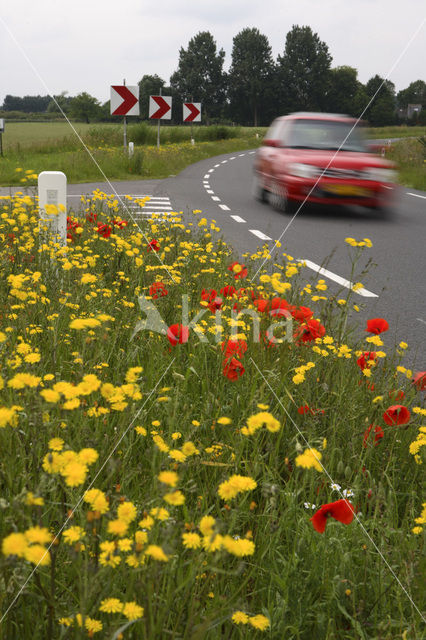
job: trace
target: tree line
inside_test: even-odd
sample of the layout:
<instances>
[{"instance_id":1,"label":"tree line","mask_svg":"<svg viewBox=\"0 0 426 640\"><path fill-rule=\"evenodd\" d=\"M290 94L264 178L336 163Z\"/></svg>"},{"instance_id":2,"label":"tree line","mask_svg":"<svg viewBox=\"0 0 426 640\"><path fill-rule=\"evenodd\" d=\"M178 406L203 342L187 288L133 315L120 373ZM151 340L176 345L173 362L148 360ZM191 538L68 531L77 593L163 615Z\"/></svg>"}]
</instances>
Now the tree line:
<instances>
[{"instance_id":1,"label":"tree line","mask_svg":"<svg viewBox=\"0 0 426 640\"><path fill-rule=\"evenodd\" d=\"M182 103L187 101L202 102L203 123L232 123L249 126L266 126L276 116L296 111L319 111L343 113L358 117L362 113L372 126L383 126L407 122L411 124L426 124L426 84L422 79L414 82L396 94L394 83L375 74L364 84L358 80L357 68L346 66L331 67L332 59L328 47L310 27L294 25L286 36L283 53L274 60L268 38L256 28L245 28L234 37L231 62L228 72L223 69L225 54L223 49L218 50L213 35L207 31L200 32L191 38L186 48L180 47L177 70L170 77L169 86L159 75L145 75L139 80L141 120L147 119L149 95L171 95L173 99L172 123L182 122ZM85 91L72 98L64 92L53 99L49 96L6 96L2 108L5 112L18 111L29 113L59 113L58 105L73 118L88 121L117 121L110 115L109 100L103 104ZM423 107L410 113L407 109L410 103Z\"/></svg>"}]
</instances>

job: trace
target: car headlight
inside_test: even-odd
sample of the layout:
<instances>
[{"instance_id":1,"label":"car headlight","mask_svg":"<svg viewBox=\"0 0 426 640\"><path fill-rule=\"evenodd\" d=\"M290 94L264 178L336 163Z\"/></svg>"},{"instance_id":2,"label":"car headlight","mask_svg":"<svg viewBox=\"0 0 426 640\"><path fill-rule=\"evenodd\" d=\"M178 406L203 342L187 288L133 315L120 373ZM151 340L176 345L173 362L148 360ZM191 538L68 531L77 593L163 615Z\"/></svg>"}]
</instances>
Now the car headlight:
<instances>
[{"instance_id":1,"label":"car headlight","mask_svg":"<svg viewBox=\"0 0 426 640\"><path fill-rule=\"evenodd\" d=\"M376 167L369 167L364 170L365 179L378 182L387 183L395 183L397 180L397 172L391 169Z\"/></svg>"},{"instance_id":2,"label":"car headlight","mask_svg":"<svg viewBox=\"0 0 426 640\"><path fill-rule=\"evenodd\" d=\"M306 178L313 178L317 176L319 171L319 168L313 165L300 163L291 163L288 167L289 174L299 177Z\"/></svg>"}]
</instances>

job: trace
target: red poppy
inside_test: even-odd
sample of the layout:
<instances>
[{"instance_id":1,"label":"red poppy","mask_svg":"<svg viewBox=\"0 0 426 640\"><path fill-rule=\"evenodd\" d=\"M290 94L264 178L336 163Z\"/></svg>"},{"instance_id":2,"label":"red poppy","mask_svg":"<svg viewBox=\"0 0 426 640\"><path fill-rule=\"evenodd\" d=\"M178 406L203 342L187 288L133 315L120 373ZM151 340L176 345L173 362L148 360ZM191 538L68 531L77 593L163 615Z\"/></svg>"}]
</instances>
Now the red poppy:
<instances>
[{"instance_id":1,"label":"red poppy","mask_svg":"<svg viewBox=\"0 0 426 640\"><path fill-rule=\"evenodd\" d=\"M357 364L361 369L362 370L371 368L372 364L369 364L370 361L374 361L378 358L376 352L372 351L365 351L357 360Z\"/></svg>"},{"instance_id":2,"label":"red poppy","mask_svg":"<svg viewBox=\"0 0 426 640\"><path fill-rule=\"evenodd\" d=\"M121 229L127 226L128 224L128 222L124 220L115 220L115 218L112 222L113 225L116 226L120 229Z\"/></svg>"},{"instance_id":3,"label":"red poppy","mask_svg":"<svg viewBox=\"0 0 426 640\"><path fill-rule=\"evenodd\" d=\"M235 339L237 340L228 339L228 341L221 344L221 348L225 355L225 361L234 356L234 355L238 355L239 357L243 356L247 349L247 342L242 339Z\"/></svg>"},{"instance_id":4,"label":"red poppy","mask_svg":"<svg viewBox=\"0 0 426 640\"><path fill-rule=\"evenodd\" d=\"M354 515L354 508L352 504L344 499L324 505L310 519L316 531L322 534L325 530L328 517L331 517L344 524L349 524L352 522Z\"/></svg>"},{"instance_id":5,"label":"red poppy","mask_svg":"<svg viewBox=\"0 0 426 640\"><path fill-rule=\"evenodd\" d=\"M367 448L368 441L370 437L370 433L374 427L374 446L378 446L377 445L384 436L384 434L383 430L380 426L371 424L366 430L364 433L363 442L363 446Z\"/></svg>"},{"instance_id":6,"label":"red poppy","mask_svg":"<svg viewBox=\"0 0 426 640\"><path fill-rule=\"evenodd\" d=\"M377 335L388 330L389 326L388 322L382 318L375 318L367 321L367 327L366 331Z\"/></svg>"},{"instance_id":7,"label":"red poppy","mask_svg":"<svg viewBox=\"0 0 426 640\"><path fill-rule=\"evenodd\" d=\"M325 334L325 328L319 321L314 319L306 320L306 323L300 325L300 326L295 333L295 337L299 340L301 339L304 343L312 341L319 337L323 337Z\"/></svg>"},{"instance_id":8,"label":"red poppy","mask_svg":"<svg viewBox=\"0 0 426 640\"><path fill-rule=\"evenodd\" d=\"M401 390L392 390L390 391L389 392L389 396L392 400L399 401L404 399L405 395L405 393Z\"/></svg>"},{"instance_id":9,"label":"red poppy","mask_svg":"<svg viewBox=\"0 0 426 640\"><path fill-rule=\"evenodd\" d=\"M210 302L216 298L217 294L216 290L212 289L204 289L204 287L201 293L201 300L205 301Z\"/></svg>"},{"instance_id":10,"label":"red poppy","mask_svg":"<svg viewBox=\"0 0 426 640\"><path fill-rule=\"evenodd\" d=\"M241 265L238 261L234 261L228 268L231 272L233 272L235 280L236 279L241 279L247 277L248 271L246 266L242 264Z\"/></svg>"},{"instance_id":11,"label":"red poppy","mask_svg":"<svg viewBox=\"0 0 426 640\"><path fill-rule=\"evenodd\" d=\"M85 217L86 217L86 221L93 223L94 223L97 221L97 217L98 217L97 213L89 212L91 213L87 213Z\"/></svg>"},{"instance_id":12,"label":"red poppy","mask_svg":"<svg viewBox=\"0 0 426 640\"><path fill-rule=\"evenodd\" d=\"M150 297L151 295L153 299L158 299L159 297L163 297L167 295L168 295L168 290L167 290L162 282L155 282L150 286L149 291Z\"/></svg>"},{"instance_id":13,"label":"red poppy","mask_svg":"<svg viewBox=\"0 0 426 640\"><path fill-rule=\"evenodd\" d=\"M390 426L395 425L403 425L407 424L410 420L410 412L405 406L401 405L393 405L386 410L383 415L383 419L386 424Z\"/></svg>"},{"instance_id":14,"label":"red poppy","mask_svg":"<svg viewBox=\"0 0 426 640\"><path fill-rule=\"evenodd\" d=\"M424 371L422 372L418 372L414 374L412 381L416 388L421 391L426 390L426 372Z\"/></svg>"},{"instance_id":15,"label":"red poppy","mask_svg":"<svg viewBox=\"0 0 426 640\"><path fill-rule=\"evenodd\" d=\"M240 361L233 357L225 360L223 367L223 373L226 377L232 381L235 381L244 374L245 370L244 367Z\"/></svg>"},{"instance_id":16,"label":"red poppy","mask_svg":"<svg viewBox=\"0 0 426 640\"><path fill-rule=\"evenodd\" d=\"M271 301L271 308L272 310L285 308L283 309L293 309L296 307L294 307L288 303L285 299L278 297L274 297Z\"/></svg>"},{"instance_id":17,"label":"red poppy","mask_svg":"<svg viewBox=\"0 0 426 640\"><path fill-rule=\"evenodd\" d=\"M314 414L314 412L308 405L299 406L297 410L299 414L304 415L308 413Z\"/></svg>"},{"instance_id":18,"label":"red poppy","mask_svg":"<svg viewBox=\"0 0 426 640\"><path fill-rule=\"evenodd\" d=\"M268 300L265 300L261 298L254 300L254 305L258 311L262 313L263 312L268 311L269 309L270 304Z\"/></svg>"},{"instance_id":19,"label":"red poppy","mask_svg":"<svg viewBox=\"0 0 426 640\"><path fill-rule=\"evenodd\" d=\"M188 327L181 324L173 324L168 328L167 333L167 337L172 346L176 346L178 343L182 344L188 342L189 331Z\"/></svg>"},{"instance_id":20,"label":"red poppy","mask_svg":"<svg viewBox=\"0 0 426 640\"><path fill-rule=\"evenodd\" d=\"M232 285L228 285L220 289L220 293L225 297L231 297L236 294L236 290Z\"/></svg>"},{"instance_id":21,"label":"red poppy","mask_svg":"<svg viewBox=\"0 0 426 640\"><path fill-rule=\"evenodd\" d=\"M112 231L112 227L110 225L97 223L97 230L99 234L100 235L105 238L111 237L110 236Z\"/></svg>"},{"instance_id":22,"label":"red poppy","mask_svg":"<svg viewBox=\"0 0 426 640\"><path fill-rule=\"evenodd\" d=\"M208 305L209 310L213 313L221 308L223 302L222 298L218 297L215 298L215 299L211 301Z\"/></svg>"},{"instance_id":23,"label":"red poppy","mask_svg":"<svg viewBox=\"0 0 426 640\"><path fill-rule=\"evenodd\" d=\"M154 239L150 241L147 246L147 252L154 251L158 252L160 249L160 247L157 240L155 239Z\"/></svg>"},{"instance_id":24,"label":"red poppy","mask_svg":"<svg viewBox=\"0 0 426 640\"><path fill-rule=\"evenodd\" d=\"M297 307L292 309L291 311L291 315L292 315L294 319L300 322L305 322L310 319L313 315L313 311L310 308L302 306L297 308Z\"/></svg>"}]
</instances>

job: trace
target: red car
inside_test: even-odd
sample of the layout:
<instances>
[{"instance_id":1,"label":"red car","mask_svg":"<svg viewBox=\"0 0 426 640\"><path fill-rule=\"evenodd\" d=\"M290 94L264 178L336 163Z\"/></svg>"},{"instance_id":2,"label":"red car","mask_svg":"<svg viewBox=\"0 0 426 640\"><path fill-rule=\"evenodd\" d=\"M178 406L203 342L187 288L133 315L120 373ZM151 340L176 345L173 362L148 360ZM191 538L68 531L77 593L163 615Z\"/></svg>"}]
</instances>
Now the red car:
<instances>
[{"instance_id":1,"label":"red car","mask_svg":"<svg viewBox=\"0 0 426 640\"><path fill-rule=\"evenodd\" d=\"M391 202L397 175L395 164L371 152L363 135L361 127L356 124L356 120L348 116L322 113L298 112L274 120L255 156L254 171L253 195L262 202L268 199L277 210L289 212L304 201L329 205L360 205L375 209L385 209Z\"/></svg>"}]
</instances>

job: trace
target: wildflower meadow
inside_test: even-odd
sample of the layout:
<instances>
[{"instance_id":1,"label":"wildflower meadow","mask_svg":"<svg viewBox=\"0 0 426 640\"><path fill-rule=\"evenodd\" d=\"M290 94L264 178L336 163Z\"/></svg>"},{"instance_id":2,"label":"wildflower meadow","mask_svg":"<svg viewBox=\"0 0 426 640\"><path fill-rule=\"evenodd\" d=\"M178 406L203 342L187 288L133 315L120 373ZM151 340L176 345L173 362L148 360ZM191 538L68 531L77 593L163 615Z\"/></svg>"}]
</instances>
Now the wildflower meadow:
<instances>
[{"instance_id":1,"label":"wildflower meadow","mask_svg":"<svg viewBox=\"0 0 426 640\"><path fill-rule=\"evenodd\" d=\"M139 227L115 198L96 191L68 215L66 246L50 235L48 223L40 222L36 198L23 192L0 200L0 543L0 640L104 638L110 640L206 640L269 637L281 640L412 640L424 637L422 559L426 511L422 488L426 435L424 397L426 373L408 369L409 338L395 347L385 342L393 318L370 318L359 339L350 332L357 288L331 295L324 280L307 281L303 266L282 248L272 257L267 246L237 259L215 221L207 221L201 212L147 217ZM347 238L354 274L359 256L371 250L371 240Z\"/></svg>"}]
</instances>

